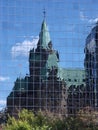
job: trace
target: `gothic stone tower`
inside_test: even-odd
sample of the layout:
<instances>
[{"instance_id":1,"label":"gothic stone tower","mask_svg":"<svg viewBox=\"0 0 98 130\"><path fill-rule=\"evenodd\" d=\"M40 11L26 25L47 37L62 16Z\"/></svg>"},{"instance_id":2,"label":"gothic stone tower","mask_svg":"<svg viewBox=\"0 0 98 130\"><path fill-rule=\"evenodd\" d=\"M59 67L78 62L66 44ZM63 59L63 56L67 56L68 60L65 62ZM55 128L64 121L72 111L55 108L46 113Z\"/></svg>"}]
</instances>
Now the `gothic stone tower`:
<instances>
[{"instance_id":1,"label":"gothic stone tower","mask_svg":"<svg viewBox=\"0 0 98 130\"><path fill-rule=\"evenodd\" d=\"M61 113L63 106L61 109L62 97L62 87L66 86L65 85L63 81L62 82L58 76L58 69L59 55L57 51L53 49L52 44L52 40L51 42L50 36L45 20L42 22L41 31L39 35L39 42L38 40L37 48L30 51L29 59L29 63L30 79L30 86L29 90L30 90L32 94L32 90L33 92L34 102L34 109L39 109L39 108L43 110L47 110L51 111L56 112L60 111Z\"/></svg>"}]
</instances>

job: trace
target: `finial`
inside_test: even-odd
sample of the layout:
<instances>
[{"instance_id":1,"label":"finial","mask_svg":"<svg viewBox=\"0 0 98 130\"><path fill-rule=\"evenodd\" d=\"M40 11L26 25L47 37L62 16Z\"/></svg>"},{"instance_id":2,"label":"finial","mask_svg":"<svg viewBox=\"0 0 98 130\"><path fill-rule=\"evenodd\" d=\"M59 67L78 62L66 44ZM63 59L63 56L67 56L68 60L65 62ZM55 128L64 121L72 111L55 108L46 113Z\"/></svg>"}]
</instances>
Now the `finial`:
<instances>
[{"instance_id":1,"label":"finial","mask_svg":"<svg viewBox=\"0 0 98 130\"><path fill-rule=\"evenodd\" d=\"M46 11L44 7L43 11L44 19L46 18Z\"/></svg>"}]
</instances>

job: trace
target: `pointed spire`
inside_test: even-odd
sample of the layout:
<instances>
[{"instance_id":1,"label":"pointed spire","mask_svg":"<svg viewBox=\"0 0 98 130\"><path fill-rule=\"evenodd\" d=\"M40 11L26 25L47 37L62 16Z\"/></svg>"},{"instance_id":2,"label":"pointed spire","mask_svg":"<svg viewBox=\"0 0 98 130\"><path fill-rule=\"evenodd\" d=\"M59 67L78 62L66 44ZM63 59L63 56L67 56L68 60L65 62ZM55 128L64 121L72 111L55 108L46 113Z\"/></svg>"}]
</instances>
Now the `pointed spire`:
<instances>
[{"instance_id":1,"label":"pointed spire","mask_svg":"<svg viewBox=\"0 0 98 130\"><path fill-rule=\"evenodd\" d=\"M50 36L47 25L45 20L46 16L46 12L44 8L43 15L44 13L44 19L42 23L41 30L39 37L40 41L40 46L41 44L42 48L47 49L48 48L48 44L51 40L50 41Z\"/></svg>"}]
</instances>

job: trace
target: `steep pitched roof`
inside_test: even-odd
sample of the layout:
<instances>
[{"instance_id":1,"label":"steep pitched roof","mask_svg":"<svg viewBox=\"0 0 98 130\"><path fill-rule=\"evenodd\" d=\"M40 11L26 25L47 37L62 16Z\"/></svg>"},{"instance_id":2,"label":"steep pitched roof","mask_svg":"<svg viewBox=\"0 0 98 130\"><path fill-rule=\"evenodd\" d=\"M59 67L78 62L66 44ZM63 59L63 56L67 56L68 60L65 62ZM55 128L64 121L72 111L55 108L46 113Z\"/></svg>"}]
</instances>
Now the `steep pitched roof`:
<instances>
[{"instance_id":1,"label":"steep pitched roof","mask_svg":"<svg viewBox=\"0 0 98 130\"><path fill-rule=\"evenodd\" d=\"M73 69L69 68L70 69L66 68L60 68L58 74L58 75L60 78L65 80L68 88L69 87L72 85L76 85L77 86L82 84L85 85L85 70L84 69L76 68Z\"/></svg>"},{"instance_id":2,"label":"steep pitched roof","mask_svg":"<svg viewBox=\"0 0 98 130\"><path fill-rule=\"evenodd\" d=\"M45 20L43 20L41 28L41 31L39 37L40 41L40 45L45 49L49 48L48 47L48 43L50 42L50 36L47 25Z\"/></svg>"}]
</instances>

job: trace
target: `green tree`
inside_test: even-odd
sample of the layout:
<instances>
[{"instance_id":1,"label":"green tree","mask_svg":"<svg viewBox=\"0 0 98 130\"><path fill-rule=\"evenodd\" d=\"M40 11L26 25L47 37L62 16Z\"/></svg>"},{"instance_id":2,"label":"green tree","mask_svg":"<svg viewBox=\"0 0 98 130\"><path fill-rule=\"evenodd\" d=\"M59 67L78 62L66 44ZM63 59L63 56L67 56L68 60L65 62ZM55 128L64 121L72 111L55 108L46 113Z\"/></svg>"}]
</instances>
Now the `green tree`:
<instances>
[{"instance_id":1,"label":"green tree","mask_svg":"<svg viewBox=\"0 0 98 130\"><path fill-rule=\"evenodd\" d=\"M20 112L19 111L18 118L12 117L9 116L8 120L4 127L3 126L3 130L84 130L98 130L98 112L88 107L87 107L83 109L82 109L78 112L76 117L70 117L72 116L66 117L59 116L58 114L55 114L48 111L44 112L40 111L39 112L35 114L31 111L29 111L25 109Z\"/></svg>"},{"instance_id":2,"label":"green tree","mask_svg":"<svg viewBox=\"0 0 98 130\"><path fill-rule=\"evenodd\" d=\"M9 116L8 120L6 124L3 128L5 130L50 130L50 127L47 125L46 125L45 121L44 123L40 122L41 120L39 117L39 115L35 116L33 112L31 111L29 111L25 109L23 110L20 112L19 111L18 118L12 117Z\"/></svg>"}]
</instances>

